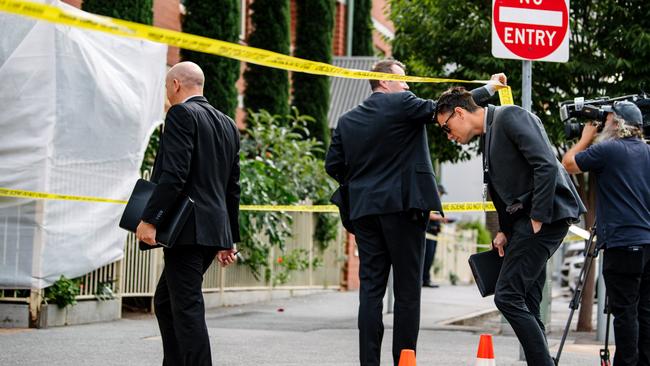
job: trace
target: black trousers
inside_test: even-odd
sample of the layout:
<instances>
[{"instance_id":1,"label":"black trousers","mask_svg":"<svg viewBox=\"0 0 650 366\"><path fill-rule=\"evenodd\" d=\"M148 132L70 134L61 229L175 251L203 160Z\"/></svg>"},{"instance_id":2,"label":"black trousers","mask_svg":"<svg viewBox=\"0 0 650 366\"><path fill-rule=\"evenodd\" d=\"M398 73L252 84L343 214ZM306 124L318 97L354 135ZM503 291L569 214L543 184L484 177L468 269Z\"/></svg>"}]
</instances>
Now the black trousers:
<instances>
[{"instance_id":1,"label":"black trousers","mask_svg":"<svg viewBox=\"0 0 650 366\"><path fill-rule=\"evenodd\" d=\"M416 211L398 213L366 216L353 221L360 260L360 302L358 320L360 351L360 365L365 366L378 366L380 362L380 354L384 328L382 316L383 299L391 266L393 267L393 279L395 300L394 313L393 340L392 348L394 364L398 365L401 350L406 349L416 350L417 339L419 331L421 287L426 224L428 220L428 212Z\"/></svg>"},{"instance_id":2,"label":"black trousers","mask_svg":"<svg viewBox=\"0 0 650 366\"><path fill-rule=\"evenodd\" d=\"M431 275L430 270L435 258L435 254L437 246L437 240L426 239L425 254L424 258L423 277L423 282L426 283L431 281Z\"/></svg>"},{"instance_id":3,"label":"black trousers","mask_svg":"<svg viewBox=\"0 0 650 366\"><path fill-rule=\"evenodd\" d=\"M202 290L203 275L214 259L219 248L195 245L180 245L169 249L164 248L164 260L165 266L156 289L154 297L155 311L161 333L164 353L163 366L185 366L212 365L209 338L205 318L205 311Z\"/></svg>"},{"instance_id":4,"label":"black trousers","mask_svg":"<svg viewBox=\"0 0 650 366\"><path fill-rule=\"evenodd\" d=\"M511 325L524 350L528 366L555 366L549 352L545 334L545 328L540 316L540 306L544 284L546 277L546 262L557 249L566 235L569 226L567 222L563 220L549 224L544 224L538 234L533 234L532 225L528 216L515 221L512 234L505 248L505 255L501 271L496 286L494 301L497 307Z\"/></svg>"},{"instance_id":5,"label":"black trousers","mask_svg":"<svg viewBox=\"0 0 650 366\"><path fill-rule=\"evenodd\" d=\"M614 318L614 330L616 350L613 362L613 366L650 366L650 244L633 248L627 247L605 249L603 271L610 310Z\"/></svg>"}]
</instances>

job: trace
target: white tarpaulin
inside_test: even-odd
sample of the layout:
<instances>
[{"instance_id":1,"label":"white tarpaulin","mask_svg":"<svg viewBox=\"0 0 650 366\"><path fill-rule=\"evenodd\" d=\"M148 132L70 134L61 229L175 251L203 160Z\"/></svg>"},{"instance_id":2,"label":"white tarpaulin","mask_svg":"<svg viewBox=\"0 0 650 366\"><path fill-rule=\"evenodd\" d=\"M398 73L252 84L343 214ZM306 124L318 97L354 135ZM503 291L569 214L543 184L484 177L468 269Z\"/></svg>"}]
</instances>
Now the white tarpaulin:
<instances>
[{"instance_id":1,"label":"white tarpaulin","mask_svg":"<svg viewBox=\"0 0 650 366\"><path fill-rule=\"evenodd\" d=\"M150 132L162 120L167 46L33 20L0 12L0 187L60 194L127 199L139 173L139 169ZM124 206L119 204L47 200L36 200L0 197L0 288L42 288L57 280L62 274L69 278L77 277L121 258L127 233L117 227ZM76 12L80 11L60 2L54 4Z\"/></svg>"}]
</instances>

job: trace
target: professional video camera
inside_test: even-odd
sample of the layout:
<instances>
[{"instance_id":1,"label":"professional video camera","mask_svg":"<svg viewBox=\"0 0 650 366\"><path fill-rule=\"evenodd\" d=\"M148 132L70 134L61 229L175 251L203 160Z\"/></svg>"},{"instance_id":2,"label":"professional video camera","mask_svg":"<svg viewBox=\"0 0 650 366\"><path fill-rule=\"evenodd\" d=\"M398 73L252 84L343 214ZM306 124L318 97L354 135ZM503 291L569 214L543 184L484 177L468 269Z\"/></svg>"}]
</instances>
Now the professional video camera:
<instances>
[{"instance_id":1,"label":"professional video camera","mask_svg":"<svg viewBox=\"0 0 650 366\"><path fill-rule=\"evenodd\" d=\"M580 137L586 121L595 121L598 125L598 132L602 131L608 112L603 111L603 106L610 106L617 101L629 101L635 103L641 111L643 116L643 134L646 139L650 138L650 96L644 93L633 95L628 95L614 98L604 97L589 100L585 100L583 96L570 101L560 102L560 115L561 119L564 124L564 128L567 139L572 139Z\"/></svg>"}]
</instances>

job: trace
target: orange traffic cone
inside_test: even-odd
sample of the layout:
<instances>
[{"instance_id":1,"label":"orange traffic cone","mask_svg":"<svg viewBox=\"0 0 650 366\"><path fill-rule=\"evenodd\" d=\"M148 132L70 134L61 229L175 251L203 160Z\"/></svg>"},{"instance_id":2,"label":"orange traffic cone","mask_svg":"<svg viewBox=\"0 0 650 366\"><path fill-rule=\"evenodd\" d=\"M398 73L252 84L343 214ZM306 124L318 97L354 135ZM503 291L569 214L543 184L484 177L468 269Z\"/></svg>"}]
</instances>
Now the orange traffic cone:
<instances>
[{"instance_id":1,"label":"orange traffic cone","mask_svg":"<svg viewBox=\"0 0 650 366\"><path fill-rule=\"evenodd\" d=\"M495 366L494 350L493 349L492 334L481 334L480 339L475 366Z\"/></svg>"},{"instance_id":2,"label":"orange traffic cone","mask_svg":"<svg viewBox=\"0 0 650 366\"><path fill-rule=\"evenodd\" d=\"M414 350L406 349L405 349L401 351L401 352L398 366L416 366L416 359Z\"/></svg>"}]
</instances>

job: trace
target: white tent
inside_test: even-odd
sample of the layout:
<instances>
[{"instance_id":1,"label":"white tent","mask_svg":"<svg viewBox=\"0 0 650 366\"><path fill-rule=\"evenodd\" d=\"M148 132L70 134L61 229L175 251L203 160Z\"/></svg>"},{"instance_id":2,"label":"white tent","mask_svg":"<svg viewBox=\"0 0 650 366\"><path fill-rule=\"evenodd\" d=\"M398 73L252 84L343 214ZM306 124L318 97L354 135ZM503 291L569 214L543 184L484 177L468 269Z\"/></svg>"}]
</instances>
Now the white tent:
<instances>
[{"instance_id":1,"label":"white tent","mask_svg":"<svg viewBox=\"0 0 650 366\"><path fill-rule=\"evenodd\" d=\"M164 79L166 68L166 46L145 41L124 38L0 13L0 107L0 187L62 194L127 199L136 180L150 133L162 119L164 98ZM61 274L71 279L122 258L126 232L117 227L123 206L119 204L48 200L36 200L0 197L0 288L42 288L54 282ZM56 0L54 5L76 12L82 12Z\"/></svg>"}]
</instances>

